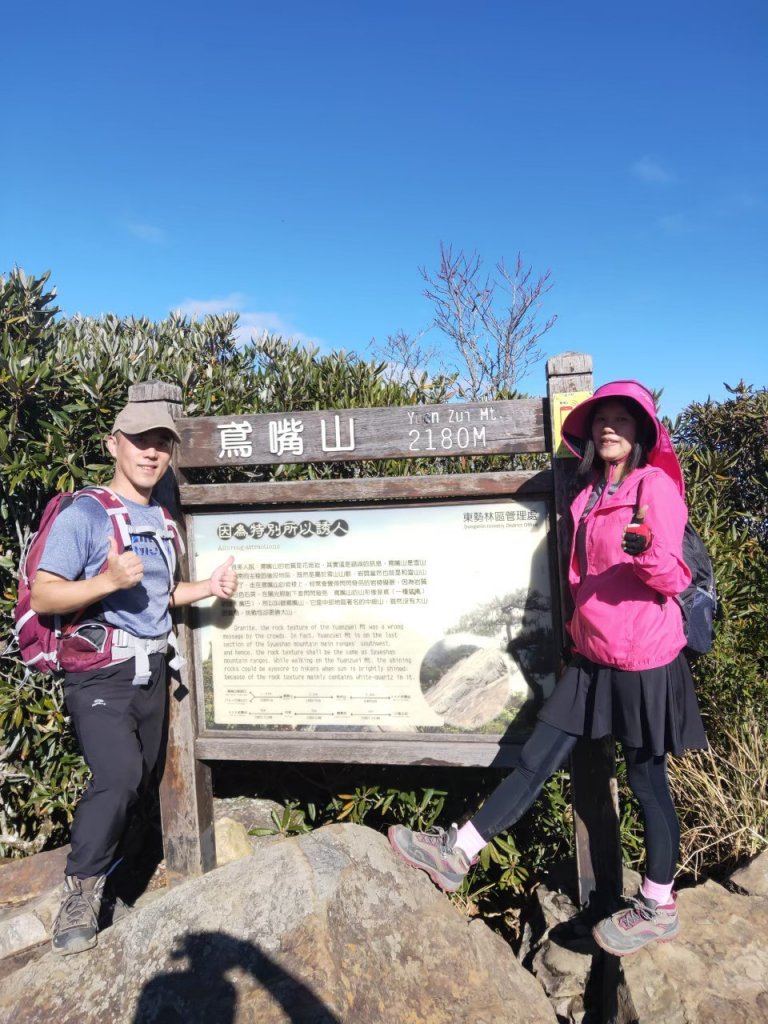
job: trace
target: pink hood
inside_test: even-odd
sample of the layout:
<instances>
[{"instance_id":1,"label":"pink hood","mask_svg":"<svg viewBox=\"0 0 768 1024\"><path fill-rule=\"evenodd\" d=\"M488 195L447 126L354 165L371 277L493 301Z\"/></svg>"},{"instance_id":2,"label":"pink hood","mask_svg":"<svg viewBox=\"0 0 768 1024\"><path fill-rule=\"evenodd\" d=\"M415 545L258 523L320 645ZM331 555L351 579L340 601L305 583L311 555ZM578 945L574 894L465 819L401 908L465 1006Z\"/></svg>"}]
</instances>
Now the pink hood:
<instances>
[{"instance_id":1,"label":"pink hood","mask_svg":"<svg viewBox=\"0 0 768 1024\"><path fill-rule=\"evenodd\" d=\"M685 493L683 475L668 432L659 419L652 393L642 384L633 380L620 380L607 383L598 388L590 398L582 402L569 413L562 425L563 441L572 453L580 458L589 433L591 413L598 402L607 399L626 398L634 400L648 416L655 431L655 442L648 455L648 464L661 470L669 476L683 498Z\"/></svg>"}]
</instances>

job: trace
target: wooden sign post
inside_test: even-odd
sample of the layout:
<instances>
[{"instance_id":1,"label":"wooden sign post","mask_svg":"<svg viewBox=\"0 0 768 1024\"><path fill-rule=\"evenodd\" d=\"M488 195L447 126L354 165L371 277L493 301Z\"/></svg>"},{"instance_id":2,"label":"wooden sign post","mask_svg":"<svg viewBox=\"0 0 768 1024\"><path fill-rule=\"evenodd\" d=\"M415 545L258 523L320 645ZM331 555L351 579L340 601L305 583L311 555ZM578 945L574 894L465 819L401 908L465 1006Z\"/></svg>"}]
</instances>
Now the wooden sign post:
<instances>
[{"instance_id":1,"label":"wooden sign post","mask_svg":"<svg viewBox=\"0 0 768 1024\"><path fill-rule=\"evenodd\" d=\"M188 547L185 572L202 576L208 560L234 553L242 579L236 601L201 610L182 609L177 626L186 665L171 686L168 745L161 797L168 884L205 872L215 865L210 764L216 760L328 761L375 764L512 765L527 735L536 710L554 684L567 613L568 504L573 481L573 460L556 456L558 417L570 399L592 392L591 357L567 352L547 364L547 398L446 405L185 418L180 415L180 390L169 385L137 384L129 392L130 401L164 401L175 417L182 440L173 465L178 492L169 481L162 498L183 520ZM616 804L611 796L612 744L577 751L573 763L580 896L583 904L615 886L617 826L605 833ZM518 471L289 480L262 480L269 465L355 463L371 460L447 459L543 452L552 455L550 469Z\"/></svg>"},{"instance_id":2,"label":"wooden sign post","mask_svg":"<svg viewBox=\"0 0 768 1024\"><path fill-rule=\"evenodd\" d=\"M580 906L590 905L599 918L614 909L615 900L622 887L622 867L619 830L618 799L615 771L615 745L612 736L598 740L580 739L571 757L571 784L573 803L577 870ZM562 456L553 455L554 505L556 510L562 622L568 622L571 612L567 575L570 541L569 505L576 492L576 461L558 446L553 428L554 451L560 451ZM592 393L592 362L589 356L573 353L552 358L547 365L547 385L551 411L564 419L563 413Z\"/></svg>"}]
</instances>

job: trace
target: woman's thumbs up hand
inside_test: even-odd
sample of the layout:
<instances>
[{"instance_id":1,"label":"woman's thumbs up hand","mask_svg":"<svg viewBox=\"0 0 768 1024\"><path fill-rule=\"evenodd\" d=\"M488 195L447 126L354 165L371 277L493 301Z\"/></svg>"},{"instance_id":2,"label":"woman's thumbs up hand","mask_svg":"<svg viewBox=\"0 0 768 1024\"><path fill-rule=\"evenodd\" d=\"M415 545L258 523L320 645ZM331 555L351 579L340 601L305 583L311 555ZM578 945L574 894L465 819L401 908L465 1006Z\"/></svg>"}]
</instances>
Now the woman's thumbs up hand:
<instances>
[{"instance_id":1,"label":"woman's thumbs up hand","mask_svg":"<svg viewBox=\"0 0 768 1024\"><path fill-rule=\"evenodd\" d=\"M622 549L633 557L641 554L649 548L653 539L653 533L645 521L649 506L645 505L637 509L631 522L625 528L622 539Z\"/></svg>"}]
</instances>

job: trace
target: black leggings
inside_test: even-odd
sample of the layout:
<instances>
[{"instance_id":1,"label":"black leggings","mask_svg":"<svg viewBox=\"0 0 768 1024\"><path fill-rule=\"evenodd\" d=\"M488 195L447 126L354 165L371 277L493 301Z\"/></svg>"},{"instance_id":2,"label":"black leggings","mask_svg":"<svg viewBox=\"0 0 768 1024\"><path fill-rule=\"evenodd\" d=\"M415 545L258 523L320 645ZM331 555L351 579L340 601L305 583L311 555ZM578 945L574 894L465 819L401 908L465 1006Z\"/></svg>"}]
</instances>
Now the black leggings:
<instances>
[{"instance_id":1,"label":"black leggings","mask_svg":"<svg viewBox=\"0 0 768 1024\"><path fill-rule=\"evenodd\" d=\"M522 750L519 763L511 774L504 779L470 821L487 842L500 832L514 825L535 800L547 779L561 766L576 744L578 737L570 735L540 720ZM673 881L679 849L679 826L667 779L666 755L654 756L643 748L625 748L624 752L628 771L628 782L640 805L644 821L647 877L660 885Z\"/></svg>"},{"instance_id":2,"label":"black leggings","mask_svg":"<svg viewBox=\"0 0 768 1024\"><path fill-rule=\"evenodd\" d=\"M629 786L639 802L644 822L646 855L645 875L651 880L660 884L667 884L673 881L679 852L680 832L678 819L669 788L666 755L656 756L643 749L624 747Z\"/></svg>"}]
</instances>

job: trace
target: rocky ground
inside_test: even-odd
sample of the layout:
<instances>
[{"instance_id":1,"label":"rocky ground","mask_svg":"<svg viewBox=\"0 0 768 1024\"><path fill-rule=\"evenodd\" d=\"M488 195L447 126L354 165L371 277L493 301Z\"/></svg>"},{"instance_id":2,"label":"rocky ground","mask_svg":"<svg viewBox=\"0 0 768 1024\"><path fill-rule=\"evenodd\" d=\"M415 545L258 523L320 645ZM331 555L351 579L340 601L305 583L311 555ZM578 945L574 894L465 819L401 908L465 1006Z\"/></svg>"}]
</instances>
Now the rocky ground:
<instances>
[{"instance_id":1,"label":"rocky ground","mask_svg":"<svg viewBox=\"0 0 768 1024\"><path fill-rule=\"evenodd\" d=\"M271 825L272 803L237 798L216 801L217 871L167 890L158 842L145 844L133 875L122 877L121 889L136 892L133 909L110 905L97 949L74 957L58 958L49 951L48 934L57 906L66 848L0 864L0 1018L10 1024L31 1024L45 1020L142 1024L173 1019L187 1024L312 1022L445 1024L535 1024L539 1021L630 1024L768 1024L768 852L737 873L726 886L708 882L678 894L684 933L675 943L652 946L622 961L598 951L579 913L562 886L538 887L518 955L478 919L470 922L421 874L398 862L379 833L354 825L336 825L294 838L248 836L250 827ZM627 891L635 889L638 879L626 877Z\"/></svg>"}]
</instances>

